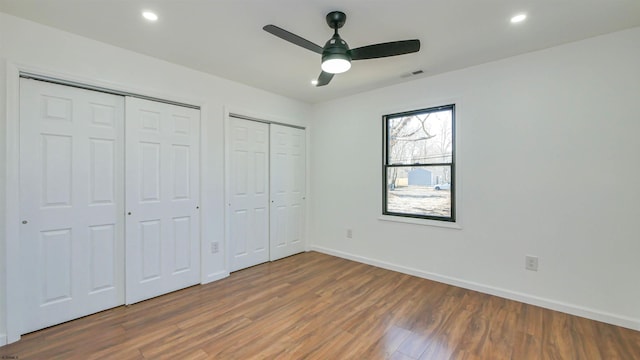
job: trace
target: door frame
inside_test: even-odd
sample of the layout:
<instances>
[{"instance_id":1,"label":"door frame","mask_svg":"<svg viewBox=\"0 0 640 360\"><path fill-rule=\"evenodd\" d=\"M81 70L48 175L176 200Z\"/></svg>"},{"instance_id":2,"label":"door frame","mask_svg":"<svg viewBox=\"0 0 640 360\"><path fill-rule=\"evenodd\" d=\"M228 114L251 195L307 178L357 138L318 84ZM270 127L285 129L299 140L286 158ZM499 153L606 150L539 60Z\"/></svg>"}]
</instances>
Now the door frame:
<instances>
[{"instance_id":1,"label":"door frame","mask_svg":"<svg viewBox=\"0 0 640 360\"><path fill-rule=\"evenodd\" d=\"M224 152L223 156L224 164L224 174L223 178L224 184L224 200L223 204L224 228L224 248L220 251L224 251L225 270L228 275L231 271L231 252L226 250L230 248L230 220L227 211L230 204L229 196L231 189L228 180L228 175L230 172L230 165L227 156L229 149L228 139L230 128L230 117L263 123L270 125L274 124L284 126L305 130L305 144L309 144L307 126L294 124L290 121L271 115L252 111L248 109L224 106L224 117L223 132L224 136L223 143ZM309 145L305 146L305 188L309 190L309 176L307 176L309 172L308 166L309 162ZM309 251L309 246L307 242L308 217L308 203L305 201L305 229L304 233L305 251ZM271 210L271 191L269 188L269 210ZM269 261L273 261L270 252L269 257ZM271 128L268 129L270 135ZM271 247L269 243L269 252Z\"/></svg>"},{"instance_id":2,"label":"door frame","mask_svg":"<svg viewBox=\"0 0 640 360\"><path fill-rule=\"evenodd\" d=\"M105 82L15 62L10 59L6 59L5 68L6 90L6 132L5 136L6 146L5 160L6 164L5 200L4 219L5 228L4 235L4 259L0 259L0 268L4 264L6 270L4 279L0 283L0 287L4 281L4 301L5 327L6 335L0 334L0 346L19 341L22 334L22 314L24 310L22 304L23 293L19 291L22 278L20 267L20 230L19 223L20 199L18 190L20 186L19 175L20 166L19 155L19 136L20 78L23 73L32 74L56 82L69 85L75 84L98 90L101 89L115 93L134 95L144 98L196 107L200 109L200 161L198 165L202 169L203 162L207 159L203 151L204 135L208 132L207 121L201 121L208 118L208 110L204 99L184 98L177 94L156 93L152 90L135 88L126 84ZM200 267L200 283L208 282L204 273L203 258L205 254L203 243L203 221L200 221L199 229L201 262ZM204 171L200 171L200 198L198 202L202 203L203 193L202 184L206 183L203 177ZM210 214L205 207L201 207L200 218L205 218Z\"/></svg>"}]
</instances>

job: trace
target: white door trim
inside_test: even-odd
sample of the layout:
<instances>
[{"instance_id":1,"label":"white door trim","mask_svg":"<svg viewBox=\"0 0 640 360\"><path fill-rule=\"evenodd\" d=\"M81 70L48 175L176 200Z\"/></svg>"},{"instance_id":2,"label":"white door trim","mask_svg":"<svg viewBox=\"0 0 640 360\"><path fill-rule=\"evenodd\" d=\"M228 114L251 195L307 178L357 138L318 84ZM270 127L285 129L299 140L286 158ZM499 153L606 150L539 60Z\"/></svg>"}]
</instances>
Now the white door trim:
<instances>
[{"instance_id":1,"label":"white door trim","mask_svg":"<svg viewBox=\"0 0 640 360\"><path fill-rule=\"evenodd\" d=\"M99 86L86 84L73 81L60 79L38 74L31 73L24 71L20 72L21 77L29 79L37 80L59 84L82 89L95 91L125 97L131 97L136 98L183 107L196 109L199 110L199 106L155 97L142 95L125 91Z\"/></svg>"},{"instance_id":2,"label":"white door trim","mask_svg":"<svg viewBox=\"0 0 640 360\"><path fill-rule=\"evenodd\" d=\"M6 164L6 175L5 192L6 196L5 213L5 264L6 270L5 287L5 309L3 309L6 321L6 338L8 344L20 340L22 328L21 319L22 308L21 297L19 292L21 280L20 263L19 222L19 112L19 70L17 66L11 63L7 63L6 70Z\"/></svg>"},{"instance_id":3,"label":"white door trim","mask_svg":"<svg viewBox=\"0 0 640 360\"><path fill-rule=\"evenodd\" d=\"M4 313L5 324L0 324L0 332L3 326L6 330L6 343L12 343L20 340L22 332L21 314L23 310L21 300L23 295L20 291L22 279L20 270L19 215L19 209L20 201L18 192L19 186L19 81L21 72L37 74L54 79L124 92L150 97L199 106L202 119L208 119L205 99L184 98L179 95L153 92L153 90L136 88L126 84L105 82L66 73L62 73L6 59L5 67L6 85L6 130L5 139L6 149L5 206L4 257L2 261L6 269L4 283L5 308L0 310L0 314ZM207 133L207 121L201 121L200 168L206 160L202 153L203 136ZM207 282L203 269L203 262L201 262L201 283ZM200 214L201 218L205 218L209 215L207 209L203 207ZM200 190L207 180L203 178L203 171L200 171ZM206 236L202 233L202 220L200 223L201 243ZM200 191L201 201L204 194ZM0 341L4 338L0 333ZM0 346L6 344L0 342Z\"/></svg>"}]
</instances>

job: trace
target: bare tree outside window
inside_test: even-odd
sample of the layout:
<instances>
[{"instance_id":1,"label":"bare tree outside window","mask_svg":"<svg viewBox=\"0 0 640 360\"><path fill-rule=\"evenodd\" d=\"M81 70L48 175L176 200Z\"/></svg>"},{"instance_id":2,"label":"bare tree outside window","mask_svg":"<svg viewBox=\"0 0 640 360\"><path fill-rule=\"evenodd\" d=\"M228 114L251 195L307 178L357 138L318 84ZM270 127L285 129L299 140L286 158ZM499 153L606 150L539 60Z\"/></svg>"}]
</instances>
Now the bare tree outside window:
<instances>
[{"instance_id":1,"label":"bare tree outside window","mask_svg":"<svg viewBox=\"0 0 640 360\"><path fill-rule=\"evenodd\" d=\"M384 116L385 149L384 154L384 197L383 214L424 218L448 221L455 221L454 201L455 187L454 177L455 171L454 163L455 159L454 139L455 123L455 105L447 105L438 107Z\"/></svg>"}]
</instances>

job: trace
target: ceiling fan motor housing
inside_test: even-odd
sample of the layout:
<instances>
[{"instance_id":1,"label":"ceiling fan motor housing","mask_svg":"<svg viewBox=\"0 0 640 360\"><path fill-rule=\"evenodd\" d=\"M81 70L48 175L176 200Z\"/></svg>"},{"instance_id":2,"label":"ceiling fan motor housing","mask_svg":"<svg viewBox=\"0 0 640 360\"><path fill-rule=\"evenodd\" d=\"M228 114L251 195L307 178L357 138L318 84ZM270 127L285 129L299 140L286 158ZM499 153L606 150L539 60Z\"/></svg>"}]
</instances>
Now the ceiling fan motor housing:
<instances>
[{"instance_id":1,"label":"ceiling fan motor housing","mask_svg":"<svg viewBox=\"0 0 640 360\"><path fill-rule=\"evenodd\" d=\"M348 61L351 61L351 56L348 45L340 36L336 34L331 39L327 41L323 49L322 56L322 62L329 58L341 57L342 58L348 59Z\"/></svg>"}]
</instances>

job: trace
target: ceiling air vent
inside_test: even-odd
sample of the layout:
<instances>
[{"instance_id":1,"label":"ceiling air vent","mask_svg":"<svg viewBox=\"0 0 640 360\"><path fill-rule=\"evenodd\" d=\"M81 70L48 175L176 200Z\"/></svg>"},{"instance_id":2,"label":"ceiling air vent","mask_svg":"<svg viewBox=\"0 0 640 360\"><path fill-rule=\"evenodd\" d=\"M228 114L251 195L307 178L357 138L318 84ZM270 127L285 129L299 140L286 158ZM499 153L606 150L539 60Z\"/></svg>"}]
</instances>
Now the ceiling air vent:
<instances>
[{"instance_id":1,"label":"ceiling air vent","mask_svg":"<svg viewBox=\"0 0 640 360\"><path fill-rule=\"evenodd\" d=\"M409 73L406 73L400 76L403 78L406 78L423 74L425 72L422 70L417 70Z\"/></svg>"}]
</instances>

